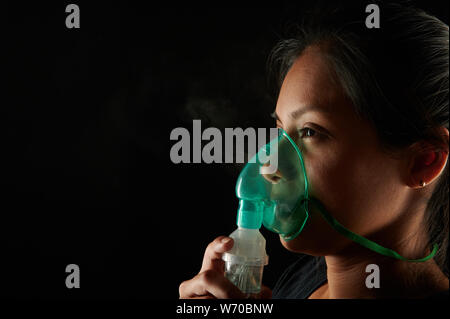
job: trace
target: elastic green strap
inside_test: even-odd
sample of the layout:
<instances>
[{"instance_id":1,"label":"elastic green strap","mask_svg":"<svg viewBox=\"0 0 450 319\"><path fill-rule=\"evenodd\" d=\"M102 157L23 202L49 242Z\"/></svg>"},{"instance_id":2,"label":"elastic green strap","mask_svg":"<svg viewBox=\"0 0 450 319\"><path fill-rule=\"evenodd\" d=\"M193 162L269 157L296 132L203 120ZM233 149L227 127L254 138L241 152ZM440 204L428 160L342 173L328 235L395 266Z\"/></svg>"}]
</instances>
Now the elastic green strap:
<instances>
[{"instance_id":1,"label":"elastic green strap","mask_svg":"<svg viewBox=\"0 0 450 319\"><path fill-rule=\"evenodd\" d=\"M330 215L319 201L313 198L308 198L319 210L327 222L336 230L340 233L348 238L369 249L382 255L395 258L401 260L411 262L424 262L434 257L438 249L438 245L434 243L432 252L427 256L423 258L419 259L409 259L402 256L396 252L390 249L384 247L372 241L354 233L343 226L335 219Z\"/></svg>"}]
</instances>

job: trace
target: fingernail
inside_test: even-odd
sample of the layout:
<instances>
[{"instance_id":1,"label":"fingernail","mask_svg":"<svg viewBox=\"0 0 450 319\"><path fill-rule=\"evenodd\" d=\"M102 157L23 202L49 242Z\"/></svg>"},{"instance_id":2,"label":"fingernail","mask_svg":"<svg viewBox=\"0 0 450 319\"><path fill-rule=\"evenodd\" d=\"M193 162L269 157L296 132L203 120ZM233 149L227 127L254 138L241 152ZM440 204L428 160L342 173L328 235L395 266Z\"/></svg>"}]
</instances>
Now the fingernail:
<instances>
[{"instance_id":1,"label":"fingernail","mask_svg":"<svg viewBox=\"0 0 450 319\"><path fill-rule=\"evenodd\" d=\"M231 238L223 238L221 241L222 244L226 244L231 241Z\"/></svg>"}]
</instances>

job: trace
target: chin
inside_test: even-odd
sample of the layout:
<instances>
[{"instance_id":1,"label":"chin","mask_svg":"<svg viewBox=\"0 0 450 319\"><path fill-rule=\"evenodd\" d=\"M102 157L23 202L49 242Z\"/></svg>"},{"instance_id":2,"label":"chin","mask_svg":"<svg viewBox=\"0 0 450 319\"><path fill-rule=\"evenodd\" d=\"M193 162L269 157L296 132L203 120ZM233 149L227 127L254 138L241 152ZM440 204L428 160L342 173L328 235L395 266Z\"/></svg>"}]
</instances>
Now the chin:
<instances>
[{"instance_id":1,"label":"chin","mask_svg":"<svg viewBox=\"0 0 450 319\"><path fill-rule=\"evenodd\" d=\"M294 239L290 241L286 241L280 236L280 241L281 243L288 251L296 253L302 253L302 252L298 250L297 245L293 245L293 241L295 241L295 239Z\"/></svg>"},{"instance_id":2,"label":"chin","mask_svg":"<svg viewBox=\"0 0 450 319\"><path fill-rule=\"evenodd\" d=\"M280 241L283 246L289 251L294 253L298 253L305 254L313 256L325 256L333 253L330 250L330 245L325 243L318 240L313 243L313 242L306 240L299 235L299 236L289 241L284 240L280 235Z\"/></svg>"}]
</instances>

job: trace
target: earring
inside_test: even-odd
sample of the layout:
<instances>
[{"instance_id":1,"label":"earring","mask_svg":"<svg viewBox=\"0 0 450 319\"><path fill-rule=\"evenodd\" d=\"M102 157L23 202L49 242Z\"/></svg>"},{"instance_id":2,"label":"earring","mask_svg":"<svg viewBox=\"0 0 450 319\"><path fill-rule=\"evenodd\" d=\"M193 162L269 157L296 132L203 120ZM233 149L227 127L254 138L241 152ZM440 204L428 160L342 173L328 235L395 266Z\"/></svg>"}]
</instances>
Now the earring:
<instances>
[{"instance_id":1,"label":"earring","mask_svg":"<svg viewBox=\"0 0 450 319\"><path fill-rule=\"evenodd\" d=\"M424 187L426 184L422 179L419 184L421 186L419 187Z\"/></svg>"}]
</instances>

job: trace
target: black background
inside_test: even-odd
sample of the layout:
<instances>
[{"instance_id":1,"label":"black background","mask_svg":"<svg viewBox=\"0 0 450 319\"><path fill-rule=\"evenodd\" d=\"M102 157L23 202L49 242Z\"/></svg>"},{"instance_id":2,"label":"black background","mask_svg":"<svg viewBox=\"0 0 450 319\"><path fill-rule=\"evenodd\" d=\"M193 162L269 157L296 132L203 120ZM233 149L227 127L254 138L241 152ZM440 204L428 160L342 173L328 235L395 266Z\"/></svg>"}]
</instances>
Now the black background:
<instances>
[{"instance_id":1,"label":"black background","mask_svg":"<svg viewBox=\"0 0 450 319\"><path fill-rule=\"evenodd\" d=\"M1 104L0 120L2 168L0 182L1 296L24 298L178 298L178 283L195 275L200 268L204 249L216 236L229 234L234 230L237 204L233 188L241 166L230 164L172 164L169 154L173 142L168 138L175 127L185 127L192 132L192 119L202 119L202 127L265 127L273 125L270 115L276 102L267 84L265 67L267 56L280 37L287 21L299 18L312 1L278 2L270 4L234 5L222 3L210 7L169 3L164 6L124 2L77 2L81 12L81 29L65 28L65 6L71 2L49 3L41 1L30 3L18 2L3 4L7 25L2 47L7 56L3 70L6 75L6 97ZM277 236L262 229L268 243L269 263L264 272L264 283L272 288L280 272L296 257L280 245ZM448 3L443 1L414 1L420 6L448 23ZM65 285L65 266L72 263L79 264L81 273L81 288L68 290Z\"/></svg>"}]
</instances>

